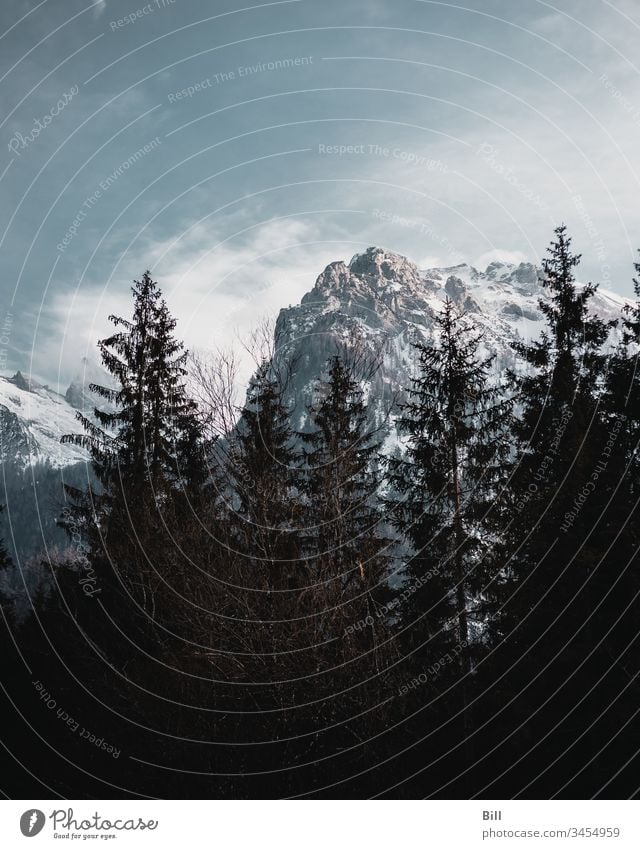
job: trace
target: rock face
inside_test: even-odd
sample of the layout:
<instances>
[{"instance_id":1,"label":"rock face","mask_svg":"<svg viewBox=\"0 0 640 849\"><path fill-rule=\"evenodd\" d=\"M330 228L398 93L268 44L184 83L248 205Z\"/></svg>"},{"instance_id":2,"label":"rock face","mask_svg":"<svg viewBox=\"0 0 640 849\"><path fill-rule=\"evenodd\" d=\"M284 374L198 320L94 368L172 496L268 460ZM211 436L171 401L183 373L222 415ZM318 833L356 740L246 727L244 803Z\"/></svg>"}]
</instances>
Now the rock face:
<instances>
[{"instance_id":1,"label":"rock face","mask_svg":"<svg viewBox=\"0 0 640 849\"><path fill-rule=\"evenodd\" d=\"M527 262L516 265L493 261L484 272L465 264L452 267L420 270L404 257L373 247L353 257L348 265L341 261L329 264L299 305L281 310L276 325L276 354L280 359L291 363L291 378L285 395L297 427L303 429L307 422L307 407L313 400L314 382L329 357L346 348L360 347L381 359L381 366L373 379L364 381L363 388L368 399L372 426L379 427L385 438L384 450L391 450L398 441L393 422L415 368L414 342L433 339L434 320L447 296L468 313L484 336L483 353L495 353L496 376L517 364L511 345L514 340L537 338L543 326L543 318L538 308L538 300L544 293L539 269ZM602 289L593 300L594 311L607 318L618 317L626 300Z\"/></svg>"},{"instance_id":2,"label":"rock face","mask_svg":"<svg viewBox=\"0 0 640 849\"><path fill-rule=\"evenodd\" d=\"M75 418L75 412L61 395L25 377L19 372L12 378L0 378L0 462L24 466L40 461L48 461L55 467L63 467L86 459L86 453L72 445L62 445L59 440L63 434L78 431L79 426Z\"/></svg>"},{"instance_id":3,"label":"rock face","mask_svg":"<svg viewBox=\"0 0 640 849\"><path fill-rule=\"evenodd\" d=\"M87 452L69 443L62 446L60 439L64 434L81 432L81 427L76 419L76 411L80 410L89 414L102 400L89 391L89 383L105 381L105 373L101 368L83 359L80 370L64 396L19 371L11 377L0 377L0 463L11 463L18 466L25 466L41 461L47 461L55 468L62 468L88 459Z\"/></svg>"},{"instance_id":4,"label":"rock face","mask_svg":"<svg viewBox=\"0 0 640 849\"><path fill-rule=\"evenodd\" d=\"M113 388L113 382L109 374L101 367L84 356L78 371L67 389L64 397L68 404L77 410L90 414L94 408L103 409L107 406L103 398L89 389L93 383Z\"/></svg>"}]
</instances>

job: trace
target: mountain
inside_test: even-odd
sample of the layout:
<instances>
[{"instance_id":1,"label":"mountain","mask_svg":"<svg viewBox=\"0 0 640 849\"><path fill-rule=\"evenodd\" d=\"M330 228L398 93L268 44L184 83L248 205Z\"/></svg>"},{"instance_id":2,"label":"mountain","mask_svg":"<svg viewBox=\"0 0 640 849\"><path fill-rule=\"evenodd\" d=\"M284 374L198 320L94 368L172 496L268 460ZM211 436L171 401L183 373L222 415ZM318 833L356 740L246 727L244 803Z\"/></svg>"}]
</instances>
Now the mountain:
<instances>
[{"instance_id":1,"label":"mountain","mask_svg":"<svg viewBox=\"0 0 640 849\"><path fill-rule=\"evenodd\" d=\"M25 466L41 461L49 461L51 465L58 468L86 460L86 452L72 445L62 445L59 440L63 434L77 431L79 427L75 417L75 410L62 395L39 383L18 371L14 376L0 378L0 462Z\"/></svg>"},{"instance_id":2,"label":"mountain","mask_svg":"<svg viewBox=\"0 0 640 849\"><path fill-rule=\"evenodd\" d=\"M315 381L322 372L328 358L344 348L360 348L382 363L372 378L363 381L372 427L377 429L385 452L391 452L400 441L394 423L415 367L414 342L432 338L435 317L448 296L471 314L484 334L484 349L495 353L495 378L517 362L510 344L517 338L536 338L544 326L537 302L544 294L540 270L530 263L512 264L493 262L482 272L467 264L422 270L404 257L373 247L353 257L348 265L339 260L328 265L298 305L281 310L275 328L275 357L291 366L285 397L296 428L307 428L307 406L313 401ZM84 358L75 377L63 395L19 371L10 377L0 377L0 464L4 478L0 502L7 504L0 529L14 555L30 556L42 550L43 544L64 546L67 540L54 521L64 497L63 483L87 486L87 452L71 444L60 444L61 435L82 431L75 414L79 409L88 414L105 402L89 390L90 383L111 385L109 375L99 366ZM592 301L594 310L606 319L618 317L627 300L613 293L600 289Z\"/></svg>"},{"instance_id":3,"label":"mountain","mask_svg":"<svg viewBox=\"0 0 640 849\"><path fill-rule=\"evenodd\" d=\"M299 304L281 310L276 324L275 343L276 356L291 363L291 378L285 394L297 428L304 429L307 421L306 407L313 401L314 383L329 357L342 348L358 345L383 360L380 369L364 387L369 401L373 425L382 429L388 439L387 451L395 441L394 429L387 421L404 397L404 389L409 383L415 364L413 344L420 339L431 339L435 317L447 295L470 314L484 333L486 351L496 352L496 374L517 365L510 343L517 338L536 338L544 325L536 303L544 295L540 269L529 263L513 264L493 262L482 272L467 264L422 270L404 257L373 246L352 258L348 265L341 260L328 265ZM88 460L86 452L76 446L59 442L63 434L81 431L75 416L77 409L90 414L94 407L105 402L89 390L90 383L113 385L102 367L83 357L78 372L63 395L19 372L10 377L0 377L0 463L11 462L23 467L45 460L58 469ZM614 293L600 289L593 300L593 309L605 319L617 318L627 301Z\"/></svg>"},{"instance_id":4,"label":"mountain","mask_svg":"<svg viewBox=\"0 0 640 849\"><path fill-rule=\"evenodd\" d=\"M545 324L538 308L538 300L546 295L541 280L542 271L529 263L514 264L493 262L482 272L467 264L421 271L405 257L374 247L352 258L348 265L339 260L328 265L299 305L281 310L276 324L275 351L278 359L292 363L292 372L285 398L293 413L295 426L303 430L307 421L306 407L313 401L314 382L329 357L345 347L357 346L381 358L381 366L372 380L363 381L373 426L380 428L385 438L384 450L389 452L397 442L393 421L397 405L403 401L415 364L413 345L417 340L432 340L434 319L447 296L471 315L484 335L484 353L495 353L496 378L509 367L518 367L511 345L514 340L537 338ZM592 300L593 310L606 319L618 318L627 300L601 288Z\"/></svg>"},{"instance_id":5,"label":"mountain","mask_svg":"<svg viewBox=\"0 0 640 849\"><path fill-rule=\"evenodd\" d=\"M77 372L64 395L18 371L11 377L0 377L0 464L10 463L22 467L47 461L53 468L62 468L88 460L87 451L70 444L60 444L61 435L82 432L75 413L81 411L90 416L96 406L102 409L105 405L104 400L89 390L91 383L113 386L110 376L101 367L84 357Z\"/></svg>"}]
</instances>

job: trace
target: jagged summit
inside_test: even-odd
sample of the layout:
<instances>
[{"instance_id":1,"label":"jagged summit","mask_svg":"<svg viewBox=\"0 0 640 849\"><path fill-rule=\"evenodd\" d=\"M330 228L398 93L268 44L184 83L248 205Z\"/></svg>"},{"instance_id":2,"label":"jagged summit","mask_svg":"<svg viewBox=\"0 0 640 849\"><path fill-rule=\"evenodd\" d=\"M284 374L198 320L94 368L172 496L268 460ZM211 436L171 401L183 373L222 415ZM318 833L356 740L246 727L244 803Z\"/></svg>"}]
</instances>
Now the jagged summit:
<instances>
[{"instance_id":1,"label":"jagged summit","mask_svg":"<svg viewBox=\"0 0 640 849\"><path fill-rule=\"evenodd\" d=\"M403 256L377 247L371 247L362 253L354 255L349 264L349 269L351 273L365 279L373 281L394 281L400 278L410 280L419 278L419 272L416 265Z\"/></svg>"},{"instance_id":2,"label":"jagged summit","mask_svg":"<svg viewBox=\"0 0 640 849\"><path fill-rule=\"evenodd\" d=\"M75 377L68 387L64 396L19 369L14 375L0 378L0 461L25 466L40 461L48 461L53 467L65 467L88 459L87 453L81 448L72 444L61 444L60 439L63 434L78 432L80 426L76 419L76 411L80 410L90 416L95 406L104 407L104 400L92 393L88 387L92 383L113 384L102 367L84 357Z\"/></svg>"},{"instance_id":3,"label":"jagged summit","mask_svg":"<svg viewBox=\"0 0 640 849\"><path fill-rule=\"evenodd\" d=\"M425 282L417 266L405 257L378 247L371 247L353 256L348 265L343 261L337 261L329 264L317 279L314 289L309 295L309 300L315 295L320 297L334 294L338 296L388 292L404 290L414 292L424 289Z\"/></svg>"},{"instance_id":4,"label":"jagged summit","mask_svg":"<svg viewBox=\"0 0 640 849\"><path fill-rule=\"evenodd\" d=\"M303 427L306 420L306 407L312 398L314 380L322 370L325 362L338 348L355 344L363 345L373 352L382 352L382 366L367 390L373 417L379 422L385 415L390 399L403 400L403 389L409 385L415 362L415 341L432 339L434 320L447 297L472 316L483 335L487 352L495 353L495 368L498 373L517 366L512 344L515 340L538 337L544 323L537 301L545 296L541 270L531 263L490 262L483 272L467 263L446 267L422 269L405 257L378 247L370 247L346 261L331 262L318 277L313 288L303 297L300 305L281 310L277 324L276 335L281 352L296 361L297 367L288 402L299 416L296 426ZM600 289L592 301L594 310L607 319L618 317L626 299Z\"/></svg>"},{"instance_id":5,"label":"jagged summit","mask_svg":"<svg viewBox=\"0 0 640 849\"><path fill-rule=\"evenodd\" d=\"M74 377L66 391L65 396L66 401L73 407L84 412L91 412L95 406L101 409L105 406L104 399L92 392L89 387L93 384L104 385L108 387L113 387L113 380L103 367L86 357L82 357L80 367Z\"/></svg>"},{"instance_id":6,"label":"jagged summit","mask_svg":"<svg viewBox=\"0 0 640 849\"><path fill-rule=\"evenodd\" d=\"M19 370L11 377L6 378L7 381L22 390L29 392L37 392L41 390L48 390L48 386L40 383L29 375L24 374Z\"/></svg>"},{"instance_id":7,"label":"jagged summit","mask_svg":"<svg viewBox=\"0 0 640 849\"><path fill-rule=\"evenodd\" d=\"M442 298L447 295L462 307L466 304L468 309L478 311L476 300L482 301L493 292L516 292L526 297L538 298L541 290L541 271L531 263L516 264L498 261L492 261L483 272L468 263L460 263L454 266L421 269L406 257L379 247L371 247L354 255L348 263L342 260L331 262L318 277L314 287L303 299L303 304L318 299L336 297L341 301L368 294L382 296L391 294L418 295L432 294Z\"/></svg>"}]
</instances>

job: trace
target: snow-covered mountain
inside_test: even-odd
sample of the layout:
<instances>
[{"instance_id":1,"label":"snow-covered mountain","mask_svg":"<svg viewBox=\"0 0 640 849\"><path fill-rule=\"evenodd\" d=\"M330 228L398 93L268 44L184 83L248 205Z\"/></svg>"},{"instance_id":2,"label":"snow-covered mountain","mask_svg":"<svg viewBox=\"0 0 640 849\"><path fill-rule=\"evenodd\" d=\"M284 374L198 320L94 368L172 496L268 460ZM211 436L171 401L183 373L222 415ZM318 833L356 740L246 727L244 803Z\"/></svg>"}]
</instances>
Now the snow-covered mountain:
<instances>
[{"instance_id":1,"label":"snow-covered mountain","mask_svg":"<svg viewBox=\"0 0 640 849\"><path fill-rule=\"evenodd\" d=\"M314 381L327 359L341 348L357 344L373 353L380 352L383 364L373 379L364 386L374 424L386 432L388 450L397 442L393 426L384 423L393 420L393 408L404 399L403 389L407 387L415 366L413 343L421 339L431 340L435 315L440 311L447 296L468 313L483 333L486 351L497 354L494 365L497 373L517 365L511 344L515 339L536 339L545 324L537 303L544 295L540 270L530 263L512 264L493 262L483 272L465 264L452 267L421 270L404 257L373 247L353 257L348 265L341 261L331 263L317 279L314 288L303 297L300 305L281 310L276 327L276 354L295 365L286 397L297 427L305 428L306 408L313 398ZM606 319L618 318L627 300L606 290L599 290L592 302L594 311Z\"/></svg>"},{"instance_id":2,"label":"snow-covered mountain","mask_svg":"<svg viewBox=\"0 0 640 849\"><path fill-rule=\"evenodd\" d=\"M493 262L483 272L465 264L447 268L420 270L403 256L372 247L353 257L348 265L341 261L330 263L298 305L281 310L276 325L276 354L293 364L287 399L297 427L305 428L307 405L312 401L314 383L329 357L341 347L359 343L370 351L382 353L382 367L365 387L374 423L384 429L389 412L403 397L403 389L408 385L415 363L413 342L431 337L434 320L447 295L472 315L484 332L486 349L497 354L495 365L499 372L516 363L510 343L516 338L536 338L543 325L537 302L543 292L539 269L525 262L518 265ZM88 390L90 383L108 383L108 377L102 368L84 359L64 396L20 373L0 379L0 462L12 461L24 466L47 458L54 467L63 467L88 459L85 451L73 445L59 443L61 435L80 431L75 415L79 409L89 413L103 402ZM599 290L592 303L596 312L608 319L618 317L626 299L605 290ZM393 427L387 427L388 449L395 441Z\"/></svg>"},{"instance_id":3,"label":"snow-covered mountain","mask_svg":"<svg viewBox=\"0 0 640 849\"><path fill-rule=\"evenodd\" d=\"M104 371L83 358L79 371L64 395L18 371L12 377L0 377L0 463L8 462L22 468L40 461L48 461L53 468L63 468L88 459L87 453L82 449L71 444L61 444L62 435L82 431L75 415L79 409L90 414L96 404L97 398L87 389L90 383L104 381Z\"/></svg>"}]
</instances>

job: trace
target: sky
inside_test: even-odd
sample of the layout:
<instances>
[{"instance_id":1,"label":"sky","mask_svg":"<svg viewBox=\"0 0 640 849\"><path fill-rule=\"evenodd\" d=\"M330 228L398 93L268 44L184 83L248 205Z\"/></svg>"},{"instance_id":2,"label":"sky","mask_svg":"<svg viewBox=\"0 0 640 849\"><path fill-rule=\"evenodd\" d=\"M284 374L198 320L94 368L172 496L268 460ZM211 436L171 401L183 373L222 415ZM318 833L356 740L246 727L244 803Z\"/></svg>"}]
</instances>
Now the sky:
<instances>
[{"instance_id":1,"label":"sky","mask_svg":"<svg viewBox=\"0 0 640 849\"><path fill-rule=\"evenodd\" d=\"M6 0L0 7L0 373L22 369L62 389L108 329L108 315L130 313L130 286L148 267L159 282L178 321L178 333L192 349L228 348L264 316L298 302L327 264L376 245L403 254L423 268L469 262L482 269L493 259L540 262L557 224L565 222L583 259L578 277L631 296L633 265L640 243L640 53L640 6L636 0L462 0L459 4L421 0L284 0L262 3L245 0Z\"/></svg>"}]
</instances>

